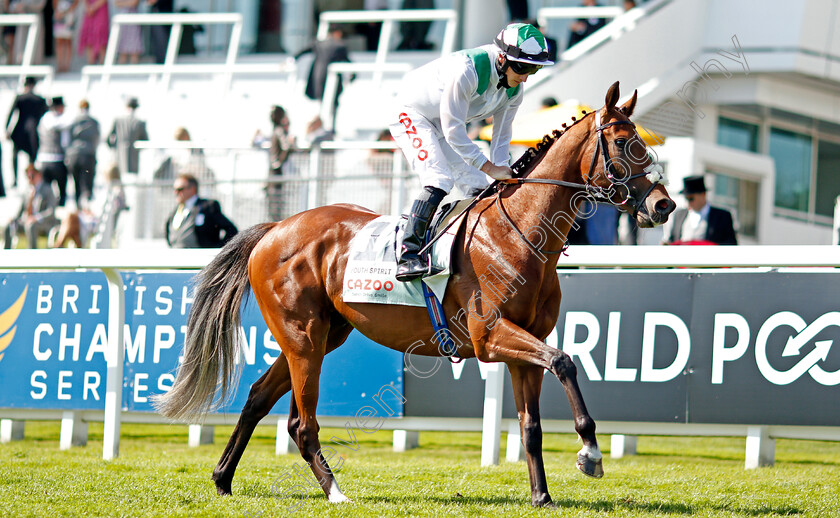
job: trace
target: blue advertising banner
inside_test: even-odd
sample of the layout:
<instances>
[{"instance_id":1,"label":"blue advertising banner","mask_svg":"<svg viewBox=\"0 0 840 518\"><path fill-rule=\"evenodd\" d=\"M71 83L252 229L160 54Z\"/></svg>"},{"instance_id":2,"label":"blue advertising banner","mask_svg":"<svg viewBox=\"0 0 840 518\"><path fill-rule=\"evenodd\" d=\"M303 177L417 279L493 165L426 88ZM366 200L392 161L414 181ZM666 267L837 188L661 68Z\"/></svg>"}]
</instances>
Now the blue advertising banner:
<instances>
[{"instance_id":1,"label":"blue advertising banner","mask_svg":"<svg viewBox=\"0 0 840 518\"><path fill-rule=\"evenodd\" d=\"M0 391L0 408L77 409L104 409L106 374L108 293L106 279L101 272L51 272L47 273L0 273L0 381L5 390ZM172 385L182 351L188 314L191 306L191 273L127 272L122 274L125 286L124 373L123 410L153 412L150 396L167 391ZM319 415L350 416L371 403L377 394L392 392L386 399L400 417L404 409L398 398L403 394L403 361L400 353L381 347L354 331L343 346L326 357L321 377ZM244 305L242 317L243 348L241 379L235 394L220 408L220 412L239 413L247 398L250 385L266 372L279 354L280 350L267 328L252 298ZM273 413L288 414L290 401L288 393L274 406Z\"/></svg>"}]
</instances>

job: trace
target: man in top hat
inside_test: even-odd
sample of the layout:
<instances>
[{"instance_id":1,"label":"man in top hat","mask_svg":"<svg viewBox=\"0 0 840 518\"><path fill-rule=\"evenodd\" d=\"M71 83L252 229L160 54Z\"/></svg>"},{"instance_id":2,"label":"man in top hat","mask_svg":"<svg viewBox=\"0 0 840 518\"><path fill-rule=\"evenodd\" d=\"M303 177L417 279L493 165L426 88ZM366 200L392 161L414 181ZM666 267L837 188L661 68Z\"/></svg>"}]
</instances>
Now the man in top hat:
<instances>
[{"instance_id":1,"label":"man in top hat","mask_svg":"<svg viewBox=\"0 0 840 518\"><path fill-rule=\"evenodd\" d=\"M707 203L706 188L703 176L691 176L683 179L684 187L681 192L688 203L688 208L682 208L675 211L670 219L671 227L666 227L664 244L699 244L703 242L721 245L737 245L737 240L731 213L727 210L711 206Z\"/></svg>"},{"instance_id":2,"label":"man in top hat","mask_svg":"<svg viewBox=\"0 0 840 518\"><path fill-rule=\"evenodd\" d=\"M130 98L127 102L128 113L124 116L116 118L111 132L108 137L107 142L111 148L116 148L117 154L117 159L121 172L135 174L139 173L139 152L134 145L137 140L148 140L145 121L138 118L135 113L139 105L137 98Z\"/></svg>"}]
</instances>

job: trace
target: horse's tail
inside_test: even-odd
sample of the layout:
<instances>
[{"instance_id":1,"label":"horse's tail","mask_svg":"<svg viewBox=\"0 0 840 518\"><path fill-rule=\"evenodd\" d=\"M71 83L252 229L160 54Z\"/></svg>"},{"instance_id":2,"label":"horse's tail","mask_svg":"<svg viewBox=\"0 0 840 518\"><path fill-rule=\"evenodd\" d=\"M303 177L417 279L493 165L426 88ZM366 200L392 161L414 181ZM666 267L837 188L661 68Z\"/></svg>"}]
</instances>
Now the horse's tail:
<instances>
[{"instance_id":1,"label":"horse's tail","mask_svg":"<svg viewBox=\"0 0 840 518\"><path fill-rule=\"evenodd\" d=\"M239 374L235 360L240 350L240 315L241 305L249 290L248 264L251 253L261 239L274 227L275 223L263 223L238 233L197 276L194 297L188 320L183 360L171 391L154 397L154 406L163 415L174 420L208 412L213 406L214 401L223 402L232 383Z\"/></svg>"}]
</instances>

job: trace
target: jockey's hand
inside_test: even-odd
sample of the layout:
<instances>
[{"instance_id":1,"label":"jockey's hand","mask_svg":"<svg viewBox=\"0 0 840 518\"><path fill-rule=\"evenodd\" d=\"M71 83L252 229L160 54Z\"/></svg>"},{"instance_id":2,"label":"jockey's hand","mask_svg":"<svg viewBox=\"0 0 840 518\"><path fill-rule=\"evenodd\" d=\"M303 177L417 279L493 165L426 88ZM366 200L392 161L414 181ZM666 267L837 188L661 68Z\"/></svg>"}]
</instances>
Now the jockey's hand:
<instances>
[{"instance_id":1,"label":"jockey's hand","mask_svg":"<svg viewBox=\"0 0 840 518\"><path fill-rule=\"evenodd\" d=\"M498 166L494 164L488 160L488 161L483 164L480 170L492 178L496 180L500 180L509 179L513 177L513 172L511 168L506 166Z\"/></svg>"}]
</instances>

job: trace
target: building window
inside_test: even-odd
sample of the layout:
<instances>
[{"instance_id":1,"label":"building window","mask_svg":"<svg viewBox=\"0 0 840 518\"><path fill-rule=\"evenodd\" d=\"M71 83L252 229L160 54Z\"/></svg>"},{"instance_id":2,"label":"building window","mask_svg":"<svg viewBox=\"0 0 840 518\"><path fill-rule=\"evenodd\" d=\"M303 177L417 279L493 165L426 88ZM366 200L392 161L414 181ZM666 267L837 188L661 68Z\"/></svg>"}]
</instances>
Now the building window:
<instances>
[{"instance_id":1,"label":"building window","mask_svg":"<svg viewBox=\"0 0 840 518\"><path fill-rule=\"evenodd\" d=\"M812 139L807 135L774 127L770 129L769 146L769 154L774 159L776 171L775 178L775 207L808 213L811 185Z\"/></svg>"},{"instance_id":2,"label":"building window","mask_svg":"<svg viewBox=\"0 0 840 518\"><path fill-rule=\"evenodd\" d=\"M840 193L840 157L840 144L819 139L818 145L817 158L816 191L815 210L816 214L833 218L835 204L835 200Z\"/></svg>"},{"instance_id":3,"label":"building window","mask_svg":"<svg viewBox=\"0 0 840 518\"><path fill-rule=\"evenodd\" d=\"M713 199L714 205L729 209L733 214L738 234L742 236L757 237L758 201L759 183L730 176L720 173L714 173Z\"/></svg>"},{"instance_id":4,"label":"building window","mask_svg":"<svg viewBox=\"0 0 840 518\"><path fill-rule=\"evenodd\" d=\"M719 117L718 122L717 144L732 148L757 153L758 149L759 125L722 117Z\"/></svg>"}]
</instances>

